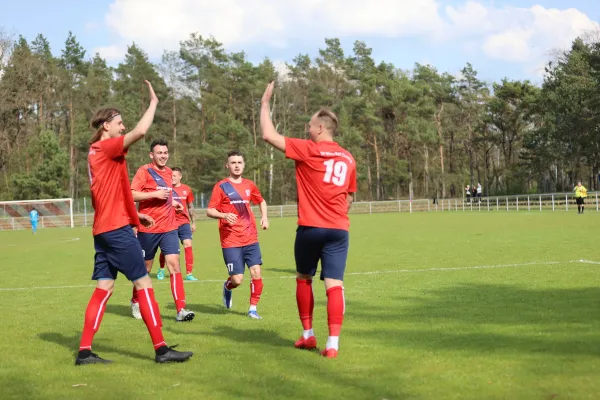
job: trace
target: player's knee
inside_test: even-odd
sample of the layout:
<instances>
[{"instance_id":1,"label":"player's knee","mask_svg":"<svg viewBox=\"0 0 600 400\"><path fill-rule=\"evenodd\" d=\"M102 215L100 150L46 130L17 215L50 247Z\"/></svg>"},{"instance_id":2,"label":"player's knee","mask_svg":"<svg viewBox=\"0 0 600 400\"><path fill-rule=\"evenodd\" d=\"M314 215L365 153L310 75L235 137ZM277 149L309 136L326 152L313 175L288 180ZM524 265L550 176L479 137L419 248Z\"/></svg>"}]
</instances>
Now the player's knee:
<instances>
[{"instance_id":1,"label":"player's knee","mask_svg":"<svg viewBox=\"0 0 600 400\"><path fill-rule=\"evenodd\" d=\"M183 241L183 247L186 248L192 247L192 240L188 239L187 239Z\"/></svg>"},{"instance_id":2,"label":"player's knee","mask_svg":"<svg viewBox=\"0 0 600 400\"><path fill-rule=\"evenodd\" d=\"M302 274L298 272L295 274L297 275L297 279L304 280L313 280L313 276L312 276L308 274Z\"/></svg>"},{"instance_id":3,"label":"player's knee","mask_svg":"<svg viewBox=\"0 0 600 400\"><path fill-rule=\"evenodd\" d=\"M180 267L179 256L177 255L165 255L166 263L168 269L171 274L178 273L180 272Z\"/></svg>"},{"instance_id":4,"label":"player's knee","mask_svg":"<svg viewBox=\"0 0 600 400\"><path fill-rule=\"evenodd\" d=\"M148 289L152 288L152 283L151 279L149 275L145 275L145 276L141 278L134 281L133 283L136 289L139 290Z\"/></svg>"},{"instance_id":5,"label":"player's knee","mask_svg":"<svg viewBox=\"0 0 600 400\"><path fill-rule=\"evenodd\" d=\"M257 265L249 268L250 271L252 279L260 279L261 277L261 269L260 265Z\"/></svg>"},{"instance_id":6,"label":"player's knee","mask_svg":"<svg viewBox=\"0 0 600 400\"><path fill-rule=\"evenodd\" d=\"M236 287L241 285L243 281L243 275L239 274L237 275L232 275L231 278L231 286Z\"/></svg>"},{"instance_id":7,"label":"player's knee","mask_svg":"<svg viewBox=\"0 0 600 400\"><path fill-rule=\"evenodd\" d=\"M108 279L104 280L98 280L97 284L97 288L104 290L112 294L112 293L114 289L114 280L111 280Z\"/></svg>"}]
</instances>

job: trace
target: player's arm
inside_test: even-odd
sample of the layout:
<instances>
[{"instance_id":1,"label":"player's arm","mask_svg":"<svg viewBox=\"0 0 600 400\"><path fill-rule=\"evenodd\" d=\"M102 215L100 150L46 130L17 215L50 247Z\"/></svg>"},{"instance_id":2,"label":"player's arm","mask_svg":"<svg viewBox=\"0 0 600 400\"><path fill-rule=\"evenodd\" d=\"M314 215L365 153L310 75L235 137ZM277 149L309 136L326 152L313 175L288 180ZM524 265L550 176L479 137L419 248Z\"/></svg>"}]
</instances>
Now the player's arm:
<instances>
[{"instance_id":1,"label":"player's arm","mask_svg":"<svg viewBox=\"0 0 600 400\"><path fill-rule=\"evenodd\" d=\"M222 219L226 220L229 224L234 225L237 220L237 215L233 213L223 213L214 208L207 208L207 212L206 215L211 218L216 219Z\"/></svg>"},{"instance_id":2,"label":"player's arm","mask_svg":"<svg viewBox=\"0 0 600 400\"><path fill-rule=\"evenodd\" d=\"M165 190L159 190L148 192L144 192L147 172L144 168L140 168L136 173L132 181L131 186L132 194L134 202L138 202L155 198L160 199L168 199L170 195L169 191Z\"/></svg>"},{"instance_id":3,"label":"player's arm","mask_svg":"<svg viewBox=\"0 0 600 400\"><path fill-rule=\"evenodd\" d=\"M157 106L159 101L149 81L145 81L148 87L150 98L150 104L148 108L134 129L125 135L123 145L124 150L126 150L133 144L143 138L150 127L153 121Z\"/></svg>"},{"instance_id":4,"label":"player's arm","mask_svg":"<svg viewBox=\"0 0 600 400\"><path fill-rule=\"evenodd\" d=\"M267 87L263 95L261 102L260 127L263 139L274 147L283 152L285 152L286 144L284 136L278 133L273 123L271 118L270 101L272 96L274 85L274 81L267 85Z\"/></svg>"},{"instance_id":5,"label":"player's arm","mask_svg":"<svg viewBox=\"0 0 600 400\"><path fill-rule=\"evenodd\" d=\"M346 198L347 208L346 214L347 212L348 214L350 210L354 200L354 193L348 193Z\"/></svg>"},{"instance_id":6,"label":"player's arm","mask_svg":"<svg viewBox=\"0 0 600 400\"><path fill-rule=\"evenodd\" d=\"M194 216L194 206L193 202L187 204L188 208L188 212L190 220L190 224L194 224L195 223Z\"/></svg>"},{"instance_id":7,"label":"player's arm","mask_svg":"<svg viewBox=\"0 0 600 400\"><path fill-rule=\"evenodd\" d=\"M218 185L213 188L213 191L207 209L206 214L209 218L218 219L224 219L232 225L237 221L237 215L233 213L225 213L221 212L217 209L222 203L223 199L223 195L221 190Z\"/></svg>"},{"instance_id":8,"label":"player's arm","mask_svg":"<svg viewBox=\"0 0 600 400\"><path fill-rule=\"evenodd\" d=\"M132 193L133 199L136 202L157 198L155 199L161 199L165 200L169 198L169 191L165 190L160 190L149 192L145 192L137 191L132 189Z\"/></svg>"},{"instance_id":9,"label":"player's arm","mask_svg":"<svg viewBox=\"0 0 600 400\"><path fill-rule=\"evenodd\" d=\"M263 230L264 230L268 229L270 224L268 218L268 209L266 201L263 199L259 206L261 214L261 226Z\"/></svg>"}]
</instances>

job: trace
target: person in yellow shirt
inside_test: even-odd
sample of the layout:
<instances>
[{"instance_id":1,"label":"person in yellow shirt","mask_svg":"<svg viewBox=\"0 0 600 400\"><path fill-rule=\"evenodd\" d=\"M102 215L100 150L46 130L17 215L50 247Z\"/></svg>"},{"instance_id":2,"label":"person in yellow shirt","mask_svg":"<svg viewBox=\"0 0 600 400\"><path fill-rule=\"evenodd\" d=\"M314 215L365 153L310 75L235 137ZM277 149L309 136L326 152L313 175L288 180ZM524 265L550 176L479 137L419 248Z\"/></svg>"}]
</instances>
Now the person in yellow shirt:
<instances>
[{"instance_id":1,"label":"person in yellow shirt","mask_svg":"<svg viewBox=\"0 0 600 400\"><path fill-rule=\"evenodd\" d=\"M582 214L584 211L584 200L587 196L587 190L582 184L580 180L577 185L574 189L575 193L576 201L578 208L578 214Z\"/></svg>"}]
</instances>

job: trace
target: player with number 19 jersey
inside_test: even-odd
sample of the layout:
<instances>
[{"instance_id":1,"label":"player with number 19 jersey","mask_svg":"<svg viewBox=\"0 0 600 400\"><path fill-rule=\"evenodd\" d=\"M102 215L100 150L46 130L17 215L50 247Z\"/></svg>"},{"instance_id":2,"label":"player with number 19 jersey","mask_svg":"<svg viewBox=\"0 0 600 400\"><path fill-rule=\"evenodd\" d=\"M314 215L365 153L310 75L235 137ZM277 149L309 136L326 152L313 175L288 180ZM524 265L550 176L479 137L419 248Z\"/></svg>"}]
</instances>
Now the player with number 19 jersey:
<instances>
[{"instance_id":1,"label":"player with number 19 jersey","mask_svg":"<svg viewBox=\"0 0 600 400\"><path fill-rule=\"evenodd\" d=\"M316 143L310 140L291 138L285 137L285 157L295 160L298 200L298 225L302 226L345 230L349 230L347 194L356 192L356 164L352 155L338 144L332 141L324 141Z\"/></svg>"}]
</instances>

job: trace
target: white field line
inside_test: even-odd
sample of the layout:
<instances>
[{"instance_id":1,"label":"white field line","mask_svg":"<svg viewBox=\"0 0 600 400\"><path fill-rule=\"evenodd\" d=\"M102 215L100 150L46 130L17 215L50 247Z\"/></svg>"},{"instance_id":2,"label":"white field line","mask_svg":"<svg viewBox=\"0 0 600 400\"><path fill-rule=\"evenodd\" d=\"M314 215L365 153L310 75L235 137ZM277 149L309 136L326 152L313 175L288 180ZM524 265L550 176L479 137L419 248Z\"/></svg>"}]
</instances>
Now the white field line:
<instances>
[{"instance_id":1,"label":"white field line","mask_svg":"<svg viewBox=\"0 0 600 400\"><path fill-rule=\"evenodd\" d=\"M542 265L551 265L571 263L583 263L600 265L600 262L587 260L574 260L570 261L545 261L521 263L493 265L472 266L462 267L440 268L410 269L406 269L379 271L359 272L352 272L344 274L347 276L387 274L400 273L413 273L436 272L469 270L492 269L520 267ZM14 288L0 288L0 292L51 289L67 289L90 288L95 287L95 284L87 285L51 286L18 287ZM209 280L185 281L186 284L203 283L224 283L222 278L217 280ZM263 277L263 279L271 280L272 279L290 279L295 278L295 275L285 275L287 276L269 277ZM153 280L153 285L169 283L169 280L161 281Z\"/></svg>"},{"instance_id":2,"label":"white field line","mask_svg":"<svg viewBox=\"0 0 600 400\"><path fill-rule=\"evenodd\" d=\"M79 241L81 239L77 237L74 238L71 238L62 240L50 241L34 241L33 243L38 244L50 244L63 243ZM21 245L21 244L17 244L11 243L12 244L8 244L0 245L0 247L17 247ZM23 243L22 244L31 245L32 243L30 240L29 242Z\"/></svg>"}]
</instances>

